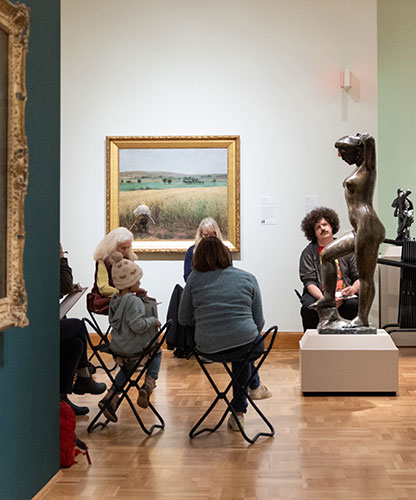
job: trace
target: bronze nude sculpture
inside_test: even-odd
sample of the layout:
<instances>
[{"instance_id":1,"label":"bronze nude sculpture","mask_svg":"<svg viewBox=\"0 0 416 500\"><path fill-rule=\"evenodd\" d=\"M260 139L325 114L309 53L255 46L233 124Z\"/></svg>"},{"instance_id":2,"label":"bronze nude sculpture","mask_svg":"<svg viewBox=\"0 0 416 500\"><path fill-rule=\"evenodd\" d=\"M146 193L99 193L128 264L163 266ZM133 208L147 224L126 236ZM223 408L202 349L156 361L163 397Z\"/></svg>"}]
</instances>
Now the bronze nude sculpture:
<instances>
[{"instance_id":1,"label":"bronze nude sculpture","mask_svg":"<svg viewBox=\"0 0 416 500\"><path fill-rule=\"evenodd\" d=\"M346 136L341 138L335 143L339 156L350 165L356 165L354 171L344 180L343 184L350 222L354 230L331 242L321 253L324 290L324 296L314 304L319 315L318 333L376 333L376 328L369 324L369 315L375 294L374 273L377 261L379 246L383 241L385 236L385 230L374 209L372 202L376 179L376 155L374 138L367 134L358 134L354 136ZM337 311L335 303L335 293L337 278L337 272L335 260L355 251L360 286L358 314L351 322L340 317Z\"/></svg>"}]
</instances>

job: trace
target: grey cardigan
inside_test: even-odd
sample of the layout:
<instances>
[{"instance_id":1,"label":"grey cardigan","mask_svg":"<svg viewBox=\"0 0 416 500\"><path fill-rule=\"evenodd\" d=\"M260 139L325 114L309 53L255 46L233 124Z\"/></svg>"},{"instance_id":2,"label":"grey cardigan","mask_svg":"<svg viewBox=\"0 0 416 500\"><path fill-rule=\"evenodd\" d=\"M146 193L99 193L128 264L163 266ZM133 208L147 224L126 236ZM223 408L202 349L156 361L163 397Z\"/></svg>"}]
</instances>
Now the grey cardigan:
<instances>
[{"instance_id":1,"label":"grey cardigan","mask_svg":"<svg viewBox=\"0 0 416 500\"><path fill-rule=\"evenodd\" d=\"M307 286L311 284L315 285L322 291L322 271L319 253L319 247L317 242L311 242L303 251L300 258L299 267L299 274L305 288L303 293L305 293ZM352 285L358 278L358 274L355 256L353 253L348 255L339 259L338 259L342 276L346 286Z\"/></svg>"},{"instance_id":2,"label":"grey cardigan","mask_svg":"<svg viewBox=\"0 0 416 500\"><path fill-rule=\"evenodd\" d=\"M181 298L178 314L179 323L183 325L195 325L195 340L198 350L205 353L213 353L245 345L253 341L262 330L264 323L260 290L256 279L252 274L234 267L229 267L206 272L192 271L189 276Z\"/></svg>"}]
</instances>

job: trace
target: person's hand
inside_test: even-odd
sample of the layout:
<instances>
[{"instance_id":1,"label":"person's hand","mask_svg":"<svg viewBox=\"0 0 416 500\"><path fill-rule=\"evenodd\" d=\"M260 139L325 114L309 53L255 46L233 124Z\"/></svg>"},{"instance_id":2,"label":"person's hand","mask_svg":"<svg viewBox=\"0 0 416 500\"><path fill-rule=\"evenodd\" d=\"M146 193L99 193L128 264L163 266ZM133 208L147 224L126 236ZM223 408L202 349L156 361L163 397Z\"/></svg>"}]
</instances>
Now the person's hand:
<instances>
[{"instance_id":1,"label":"person's hand","mask_svg":"<svg viewBox=\"0 0 416 500\"><path fill-rule=\"evenodd\" d=\"M147 295L147 291L144 289L143 288L139 288L137 292L136 291L136 296L141 297L146 297Z\"/></svg>"},{"instance_id":2,"label":"person's hand","mask_svg":"<svg viewBox=\"0 0 416 500\"><path fill-rule=\"evenodd\" d=\"M159 329L161 326L161 322L157 319L157 323L156 324Z\"/></svg>"},{"instance_id":3,"label":"person's hand","mask_svg":"<svg viewBox=\"0 0 416 500\"><path fill-rule=\"evenodd\" d=\"M65 255L64 254L63 247L62 249L62 245L60 242L60 258L64 258Z\"/></svg>"},{"instance_id":4,"label":"person's hand","mask_svg":"<svg viewBox=\"0 0 416 500\"><path fill-rule=\"evenodd\" d=\"M351 296L355 294L355 292L352 286L348 286L344 288L341 291L342 296Z\"/></svg>"},{"instance_id":5,"label":"person's hand","mask_svg":"<svg viewBox=\"0 0 416 500\"><path fill-rule=\"evenodd\" d=\"M342 304L344 299L342 298L344 297L335 297L336 308L339 308L341 304Z\"/></svg>"}]
</instances>

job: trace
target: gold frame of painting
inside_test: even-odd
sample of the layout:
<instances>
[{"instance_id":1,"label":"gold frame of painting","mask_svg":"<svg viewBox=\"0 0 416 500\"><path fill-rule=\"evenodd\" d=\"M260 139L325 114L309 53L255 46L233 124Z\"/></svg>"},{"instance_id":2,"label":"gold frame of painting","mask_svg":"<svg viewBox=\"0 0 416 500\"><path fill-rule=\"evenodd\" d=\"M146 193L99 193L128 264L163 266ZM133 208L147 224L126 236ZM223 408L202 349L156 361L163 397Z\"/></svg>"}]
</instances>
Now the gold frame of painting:
<instances>
[{"instance_id":1,"label":"gold frame of painting","mask_svg":"<svg viewBox=\"0 0 416 500\"><path fill-rule=\"evenodd\" d=\"M127 149L209 149L222 148L227 150L227 233L228 237L224 242L232 252L240 252L240 138L236 135L229 136L179 136L157 137L118 137L110 136L106 138L107 172L106 215L106 228L108 233L120 225L119 208L120 183L119 160L120 150ZM134 252L150 254L183 253L193 244L193 240L187 239L170 239L148 240L135 239L133 243ZM193 230L196 234L197 225Z\"/></svg>"},{"instance_id":2,"label":"gold frame of painting","mask_svg":"<svg viewBox=\"0 0 416 500\"><path fill-rule=\"evenodd\" d=\"M1 223L0 237L3 241L2 246L5 252L1 265L2 269L2 292L0 300L0 332L12 326L23 327L28 325L27 312L27 297L23 273L23 254L25 238L24 217L24 200L27 192L28 174L28 149L25 128L26 82L25 77L29 32L29 8L23 4L13 4L7 0L0 0L0 29L7 34L7 60L4 64L4 81L8 83L5 91L4 105L8 109L4 114L6 123L3 130L4 145L0 145L4 153L4 160L0 175L3 175L2 184L6 196Z\"/></svg>"}]
</instances>

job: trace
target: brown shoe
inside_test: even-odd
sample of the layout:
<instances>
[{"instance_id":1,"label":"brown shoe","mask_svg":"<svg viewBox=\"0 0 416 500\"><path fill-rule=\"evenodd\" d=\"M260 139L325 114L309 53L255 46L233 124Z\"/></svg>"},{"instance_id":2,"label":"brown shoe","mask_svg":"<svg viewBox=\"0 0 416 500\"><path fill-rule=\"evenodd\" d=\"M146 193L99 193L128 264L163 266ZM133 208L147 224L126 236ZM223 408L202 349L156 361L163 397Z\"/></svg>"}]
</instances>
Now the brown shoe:
<instances>
[{"instance_id":1,"label":"brown shoe","mask_svg":"<svg viewBox=\"0 0 416 500\"><path fill-rule=\"evenodd\" d=\"M98 406L102 410L104 415L109 421L113 422L117 422L118 418L115 412L119 399L120 399L118 395L113 396L110 402L109 401L112 395L112 394L109 390L106 395L103 399L99 401Z\"/></svg>"},{"instance_id":2,"label":"brown shoe","mask_svg":"<svg viewBox=\"0 0 416 500\"><path fill-rule=\"evenodd\" d=\"M156 381L151 377L146 377L144 384L143 384L139 390L137 401L138 406L142 408L147 408L149 404L149 398L153 391L156 386Z\"/></svg>"}]
</instances>

